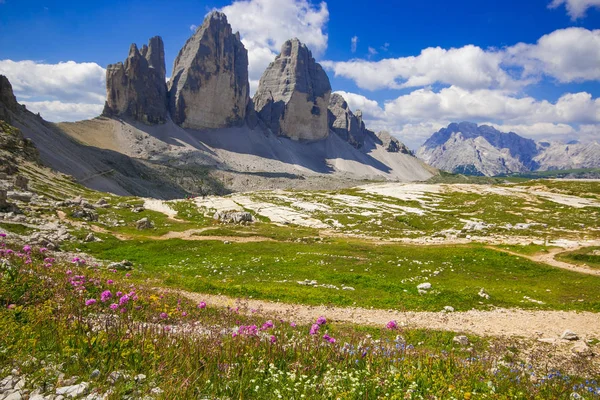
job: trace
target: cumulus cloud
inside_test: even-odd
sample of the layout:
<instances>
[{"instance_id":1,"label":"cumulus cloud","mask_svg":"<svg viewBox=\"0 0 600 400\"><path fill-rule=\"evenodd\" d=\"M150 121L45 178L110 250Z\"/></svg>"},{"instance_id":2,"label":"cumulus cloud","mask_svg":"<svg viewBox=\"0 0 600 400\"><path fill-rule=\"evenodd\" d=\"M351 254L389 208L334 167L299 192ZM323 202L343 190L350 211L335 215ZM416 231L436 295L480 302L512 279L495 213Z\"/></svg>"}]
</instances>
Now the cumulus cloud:
<instances>
[{"instance_id":1,"label":"cumulus cloud","mask_svg":"<svg viewBox=\"0 0 600 400\"><path fill-rule=\"evenodd\" d=\"M582 28L569 28L555 31L542 37L534 44L521 43L502 49L484 49L470 44L459 48L444 49L439 47L425 49L417 56L384 59L377 61L358 59L338 62L326 61L322 63L328 70L333 71L336 77L343 77L353 80L359 88L370 90L422 87L438 83L448 85L454 85L471 90L480 89L494 89L517 90L522 87L537 82L543 76L552 77L564 83L589 80L600 80L600 30L589 30Z\"/></svg>"},{"instance_id":2,"label":"cumulus cloud","mask_svg":"<svg viewBox=\"0 0 600 400\"><path fill-rule=\"evenodd\" d=\"M585 17L588 9L594 7L600 8L600 0L553 0L548 7L551 8L557 8L564 4L566 8L568 14L572 20L576 20Z\"/></svg>"},{"instance_id":3,"label":"cumulus cloud","mask_svg":"<svg viewBox=\"0 0 600 400\"><path fill-rule=\"evenodd\" d=\"M536 44L527 44L521 43L505 49L504 64L511 66L516 66L523 69L522 76L525 78L546 75L554 78L563 83L582 81L600 80L600 30L589 30L582 28L568 28L555 31L540 38Z\"/></svg>"},{"instance_id":4,"label":"cumulus cloud","mask_svg":"<svg viewBox=\"0 0 600 400\"><path fill-rule=\"evenodd\" d=\"M412 148L416 148L433 133L450 122L467 120L482 123L490 123L504 131L511 130L525 136L537 139L544 138L591 138L593 134L600 132L600 98L594 99L589 93L583 92L565 94L553 103L544 100L540 101L528 96L517 97L505 91L484 89L471 91L454 86L437 91L428 88L420 89L386 102L382 105L361 95L344 92L338 92L347 100L352 110L361 109L368 127L374 131L387 130L396 135ZM576 126L587 126L585 136Z\"/></svg>"},{"instance_id":5,"label":"cumulus cloud","mask_svg":"<svg viewBox=\"0 0 600 400\"><path fill-rule=\"evenodd\" d=\"M40 101L36 102L24 101L20 103L25 105L27 109L35 113L39 113L44 119L55 122L68 121L75 121L94 118L101 114L103 108L103 104L68 103L57 101Z\"/></svg>"},{"instance_id":6,"label":"cumulus cloud","mask_svg":"<svg viewBox=\"0 0 600 400\"><path fill-rule=\"evenodd\" d=\"M243 42L249 53L249 74L250 80L258 80L264 71L280 50L284 42L297 36L318 57L325 53L328 42L326 28L329 18L329 13L326 2L322 2L317 5L308 0L239 0L221 9L227 16L234 31L239 31Z\"/></svg>"},{"instance_id":7,"label":"cumulus cloud","mask_svg":"<svg viewBox=\"0 0 600 400\"><path fill-rule=\"evenodd\" d=\"M342 62L323 61L324 67L334 72L335 76L339 76L351 79L362 89L375 90L387 88L392 89L425 86L437 83L456 85L467 88L496 87L515 87L519 85L501 68L502 53L493 51L485 51L476 46L468 45L461 48L443 49L439 47L425 49L417 56L384 59L377 62L359 59Z\"/></svg>"},{"instance_id":8,"label":"cumulus cloud","mask_svg":"<svg viewBox=\"0 0 600 400\"><path fill-rule=\"evenodd\" d=\"M18 99L39 98L45 98L51 100L58 100L66 102L103 103L105 99L105 69L95 63L77 63L73 61L63 62L56 64L46 64L28 60L22 61L0 60L0 73L7 76Z\"/></svg>"},{"instance_id":9,"label":"cumulus cloud","mask_svg":"<svg viewBox=\"0 0 600 400\"><path fill-rule=\"evenodd\" d=\"M94 63L78 63L71 61L54 64L39 63L31 60L20 61L0 60L0 74L6 75L11 83L18 101L26 105L32 112L38 112L46 119L52 121L69 121L85 119L99 115L105 100L105 69Z\"/></svg>"},{"instance_id":10,"label":"cumulus cloud","mask_svg":"<svg viewBox=\"0 0 600 400\"><path fill-rule=\"evenodd\" d=\"M358 43L358 38L359 37L355 36L351 38L351 52L354 53L356 52Z\"/></svg>"}]
</instances>

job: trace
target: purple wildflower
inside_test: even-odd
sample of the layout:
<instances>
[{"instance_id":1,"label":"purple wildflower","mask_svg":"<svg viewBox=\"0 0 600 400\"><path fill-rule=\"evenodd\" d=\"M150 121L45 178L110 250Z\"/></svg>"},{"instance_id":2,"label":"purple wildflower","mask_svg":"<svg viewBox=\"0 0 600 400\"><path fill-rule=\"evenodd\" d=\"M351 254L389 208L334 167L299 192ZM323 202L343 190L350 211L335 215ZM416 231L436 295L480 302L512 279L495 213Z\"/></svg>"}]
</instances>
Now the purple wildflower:
<instances>
[{"instance_id":1,"label":"purple wildflower","mask_svg":"<svg viewBox=\"0 0 600 400\"><path fill-rule=\"evenodd\" d=\"M26 244L23 248L23 250L26 254L27 253L31 252L31 246L27 245Z\"/></svg>"},{"instance_id":2,"label":"purple wildflower","mask_svg":"<svg viewBox=\"0 0 600 400\"><path fill-rule=\"evenodd\" d=\"M320 326L317 324L313 324L311 328L309 333L311 334L309 335L315 335L319 330Z\"/></svg>"},{"instance_id":3,"label":"purple wildflower","mask_svg":"<svg viewBox=\"0 0 600 400\"><path fill-rule=\"evenodd\" d=\"M263 331L274 327L273 321L269 320L262 325L261 330Z\"/></svg>"},{"instance_id":4,"label":"purple wildflower","mask_svg":"<svg viewBox=\"0 0 600 400\"><path fill-rule=\"evenodd\" d=\"M119 300L119 305L122 306L126 304L130 299L131 298L127 295L123 295Z\"/></svg>"},{"instance_id":5,"label":"purple wildflower","mask_svg":"<svg viewBox=\"0 0 600 400\"><path fill-rule=\"evenodd\" d=\"M103 291L100 298L101 302L105 302L112 297L112 292L111 294L110 290Z\"/></svg>"},{"instance_id":6,"label":"purple wildflower","mask_svg":"<svg viewBox=\"0 0 600 400\"><path fill-rule=\"evenodd\" d=\"M398 328L397 322L393 320L391 321L390 321L386 324L386 328L392 330L394 330Z\"/></svg>"},{"instance_id":7,"label":"purple wildflower","mask_svg":"<svg viewBox=\"0 0 600 400\"><path fill-rule=\"evenodd\" d=\"M206 308L206 303L203 301L199 303L198 306L199 309L203 309Z\"/></svg>"},{"instance_id":8,"label":"purple wildflower","mask_svg":"<svg viewBox=\"0 0 600 400\"><path fill-rule=\"evenodd\" d=\"M159 315L161 319L166 319L168 318L168 314L164 312L161 312L163 313L159 313L161 314Z\"/></svg>"},{"instance_id":9,"label":"purple wildflower","mask_svg":"<svg viewBox=\"0 0 600 400\"><path fill-rule=\"evenodd\" d=\"M111 310L116 310L118 308L118 304L114 303L109 306Z\"/></svg>"},{"instance_id":10,"label":"purple wildflower","mask_svg":"<svg viewBox=\"0 0 600 400\"><path fill-rule=\"evenodd\" d=\"M87 300L86 300L85 304L86 306L90 306L96 304L97 302L97 300L95 299L89 299Z\"/></svg>"},{"instance_id":11,"label":"purple wildflower","mask_svg":"<svg viewBox=\"0 0 600 400\"><path fill-rule=\"evenodd\" d=\"M270 338L270 343L276 343L277 339L274 335L271 335Z\"/></svg>"},{"instance_id":12,"label":"purple wildflower","mask_svg":"<svg viewBox=\"0 0 600 400\"><path fill-rule=\"evenodd\" d=\"M324 316L320 316L317 320L316 323L319 325L324 325L326 324L326 320Z\"/></svg>"}]
</instances>

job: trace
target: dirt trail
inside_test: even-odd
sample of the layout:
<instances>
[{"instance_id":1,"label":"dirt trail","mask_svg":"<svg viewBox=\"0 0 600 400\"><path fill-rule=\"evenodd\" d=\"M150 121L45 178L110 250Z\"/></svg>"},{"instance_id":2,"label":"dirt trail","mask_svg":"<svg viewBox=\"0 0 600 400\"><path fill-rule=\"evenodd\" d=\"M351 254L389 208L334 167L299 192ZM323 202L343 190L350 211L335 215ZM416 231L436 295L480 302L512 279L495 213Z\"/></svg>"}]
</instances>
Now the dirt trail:
<instances>
[{"instance_id":1,"label":"dirt trail","mask_svg":"<svg viewBox=\"0 0 600 400\"><path fill-rule=\"evenodd\" d=\"M550 250L546 253L540 253L533 255L525 255L512 251L490 246L486 246L487 248L506 253L531 260L532 261L547 264L559 268L590 275L600 276L600 269L594 269L557 260L554 258L558 254L567 251L573 251L578 250L584 247L599 245L597 244L592 244L580 245L575 247L571 247L567 249L563 248L555 248Z\"/></svg>"},{"instance_id":2,"label":"dirt trail","mask_svg":"<svg viewBox=\"0 0 600 400\"><path fill-rule=\"evenodd\" d=\"M384 326L391 320L395 320L402 326L408 328L420 328L461 332L485 336L540 338L558 339L565 330L571 330L577 333L581 339L600 338L600 314L588 312L542 311L532 311L513 309L498 309L490 311L472 311L447 313L439 312L406 312L391 310L376 310L352 307L347 308L341 307L313 306L280 303L257 300L237 300L226 296L208 295L182 291L177 292L195 302L205 301L209 305L220 307L240 307L275 315L287 321L306 323L314 322L319 316L324 316L331 321L364 325Z\"/></svg>"}]
</instances>

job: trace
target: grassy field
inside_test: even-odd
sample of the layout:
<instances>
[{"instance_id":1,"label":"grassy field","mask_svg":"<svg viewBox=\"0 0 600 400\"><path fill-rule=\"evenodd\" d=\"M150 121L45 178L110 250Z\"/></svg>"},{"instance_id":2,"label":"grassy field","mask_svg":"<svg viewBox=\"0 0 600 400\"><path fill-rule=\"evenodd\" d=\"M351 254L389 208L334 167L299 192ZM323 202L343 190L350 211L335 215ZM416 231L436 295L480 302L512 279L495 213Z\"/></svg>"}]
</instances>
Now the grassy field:
<instances>
[{"instance_id":1,"label":"grassy field","mask_svg":"<svg viewBox=\"0 0 600 400\"><path fill-rule=\"evenodd\" d=\"M574 393L593 398L600 395L600 387L594 379L594 365L583 359L552 368L555 354L546 350L521 354L517 342L470 336L468 348L453 342L453 333L421 330L405 331L390 323L381 327L337 325L320 318L311 327L240 309L221 309L192 302L156 288L153 280L143 283L147 277L144 273L88 268L82 259L58 263L49 252L41 253L38 248L11 249L12 245L1 243L3 261L0 265L0 319L3 333L0 337L0 372L5 376L15 369L25 388L37 388L41 393L52 394L68 380L72 384L84 383L86 391L109 399L138 398L172 399L211 398L361 399L366 398L415 399L423 398L568 399Z\"/></svg>"},{"instance_id":2,"label":"grassy field","mask_svg":"<svg viewBox=\"0 0 600 400\"><path fill-rule=\"evenodd\" d=\"M106 235L104 242L79 245L80 249L99 258L117 261L125 259L134 262L145 275L162 284L198 292L309 304L352 305L387 309L440 311L445 306L451 306L458 310L485 309L492 307L516 307L532 309L588 310L600 312L600 277L583 275L547 266L478 245L456 246L418 246L382 245L354 240L330 239L308 243L292 242L224 243L220 241L187 241L176 239L163 241L145 240L119 241ZM425 282L432 283L432 290L425 294L418 294L417 285ZM315 279L319 285L331 285L327 287L303 286L297 282ZM477 294L482 287L491 297L488 301ZM526 301L526 296L544 304ZM355 290L342 290L348 286Z\"/></svg>"}]
</instances>

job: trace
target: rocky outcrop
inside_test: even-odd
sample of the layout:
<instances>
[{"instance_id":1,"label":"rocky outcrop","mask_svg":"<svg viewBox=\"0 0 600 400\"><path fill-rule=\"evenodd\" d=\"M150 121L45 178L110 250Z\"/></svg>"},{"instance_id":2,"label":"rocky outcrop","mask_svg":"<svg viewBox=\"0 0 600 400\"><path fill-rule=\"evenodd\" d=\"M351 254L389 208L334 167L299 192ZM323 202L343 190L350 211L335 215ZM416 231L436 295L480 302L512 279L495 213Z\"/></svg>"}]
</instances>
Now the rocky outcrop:
<instances>
[{"instance_id":1,"label":"rocky outcrop","mask_svg":"<svg viewBox=\"0 0 600 400\"><path fill-rule=\"evenodd\" d=\"M451 124L431 136L418 151L417 156L432 166L449 172L473 175L483 175L490 176L535 170L537 165L533 158L538 154L537 145L533 140L524 138L512 132L508 133L501 132L490 126L484 125L479 126L469 122Z\"/></svg>"},{"instance_id":2,"label":"rocky outcrop","mask_svg":"<svg viewBox=\"0 0 600 400\"><path fill-rule=\"evenodd\" d=\"M167 94L165 76L164 46L161 38L157 36L150 39L148 45L144 45L140 53L135 43L130 46L129 54L125 62L108 65L106 72L107 98L104 109L103 115L110 116L127 116L147 124L155 124L167 122Z\"/></svg>"},{"instance_id":3,"label":"rocky outcrop","mask_svg":"<svg viewBox=\"0 0 600 400\"><path fill-rule=\"evenodd\" d=\"M234 34L225 14L218 12L212 12L205 19L203 24L186 43L179 53L174 63L173 74L169 84L169 109L174 122L185 128L199 129L212 128L221 128L244 124L249 97L248 64L247 51L241 41L238 33Z\"/></svg>"},{"instance_id":4,"label":"rocky outcrop","mask_svg":"<svg viewBox=\"0 0 600 400\"><path fill-rule=\"evenodd\" d=\"M367 131L364 123L362 120L362 113L358 109L356 116L350 109L347 103L343 97L337 93L333 93L330 98L328 109L328 119L329 129L356 148L363 147Z\"/></svg>"},{"instance_id":5,"label":"rocky outcrop","mask_svg":"<svg viewBox=\"0 0 600 400\"><path fill-rule=\"evenodd\" d=\"M0 75L0 120L3 120L9 123L11 122L10 113L15 113L21 106L18 104L13 92L12 86L7 77L3 75Z\"/></svg>"},{"instance_id":6,"label":"rocky outcrop","mask_svg":"<svg viewBox=\"0 0 600 400\"><path fill-rule=\"evenodd\" d=\"M376 135L381 142L383 147L389 152L394 153L400 153L404 154L413 155L409 148L397 139L389 134L387 131L381 131Z\"/></svg>"},{"instance_id":7,"label":"rocky outcrop","mask_svg":"<svg viewBox=\"0 0 600 400\"><path fill-rule=\"evenodd\" d=\"M584 168L600 168L600 143L596 141L591 143L585 143L573 142L565 144L556 142L548 143L538 143L539 154L533 159L539 166L539 170L581 169Z\"/></svg>"},{"instance_id":8,"label":"rocky outcrop","mask_svg":"<svg viewBox=\"0 0 600 400\"><path fill-rule=\"evenodd\" d=\"M328 136L329 129L328 120L328 108L331 92L330 82L323 68L316 62L308 48L297 39L293 39L284 43L281 52L266 70L260 80L258 89L253 99L255 107L259 117L274 134L288 137L295 140L303 140L312 141L324 139Z\"/></svg>"}]
</instances>

